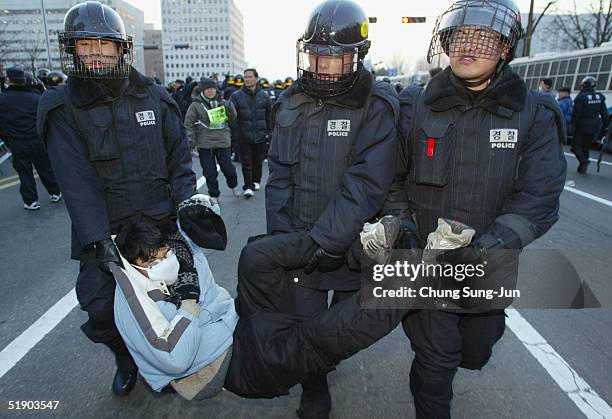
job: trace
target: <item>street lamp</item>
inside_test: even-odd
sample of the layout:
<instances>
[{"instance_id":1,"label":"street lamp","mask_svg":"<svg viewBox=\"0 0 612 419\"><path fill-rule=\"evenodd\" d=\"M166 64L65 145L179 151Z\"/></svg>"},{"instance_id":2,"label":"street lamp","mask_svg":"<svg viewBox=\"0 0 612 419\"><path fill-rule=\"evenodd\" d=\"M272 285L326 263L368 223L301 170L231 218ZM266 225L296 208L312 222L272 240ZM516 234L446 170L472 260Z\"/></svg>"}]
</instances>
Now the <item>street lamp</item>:
<instances>
[{"instance_id":1,"label":"street lamp","mask_svg":"<svg viewBox=\"0 0 612 419\"><path fill-rule=\"evenodd\" d=\"M46 12L44 4L44 0L41 0L41 4L43 19L45 37L46 45L48 60L48 65L49 69L52 69L52 63L51 59L50 46L48 32L46 17Z\"/></svg>"}]
</instances>

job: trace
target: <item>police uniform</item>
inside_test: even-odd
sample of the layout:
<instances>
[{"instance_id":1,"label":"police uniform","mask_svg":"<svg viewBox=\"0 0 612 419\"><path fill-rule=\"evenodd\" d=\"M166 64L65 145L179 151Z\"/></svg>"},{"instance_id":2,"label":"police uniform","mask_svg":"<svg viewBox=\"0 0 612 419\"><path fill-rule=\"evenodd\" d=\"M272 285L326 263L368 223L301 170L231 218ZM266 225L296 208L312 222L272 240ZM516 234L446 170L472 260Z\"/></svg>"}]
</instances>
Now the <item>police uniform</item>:
<instances>
[{"instance_id":1,"label":"police uniform","mask_svg":"<svg viewBox=\"0 0 612 419\"><path fill-rule=\"evenodd\" d=\"M65 21L65 31L60 34L60 58L69 82L48 92L41 98L38 109L37 130L48 147L50 160L63 193L72 224L72 259L81 260L76 292L81 308L90 316L81 329L91 341L107 345L115 353L118 369L113 384L115 394L124 395L133 389L136 367L114 323L113 307L115 282L107 263L118 261L118 253L110 238L133 219L144 216L162 222L174 216L177 205L195 193L196 179L191 167L191 157L178 106L165 89L131 68L131 41L118 14L109 7L96 2L87 2L75 6L68 11ZM77 40L92 37L96 31L102 31L100 37L113 40L123 49L118 62L114 67L86 66L78 57L75 46Z\"/></svg>"},{"instance_id":2,"label":"police uniform","mask_svg":"<svg viewBox=\"0 0 612 419\"><path fill-rule=\"evenodd\" d=\"M589 162L589 150L592 143L596 136L600 133L604 133L605 129L608 124L608 114L604 95L595 91L594 87L584 87L574 100L572 119L572 129L573 133L572 146L572 150L579 162L578 172L585 173Z\"/></svg>"},{"instance_id":3,"label":"police uniform","mask_svg":"<svg viewBox=\"0 0 612 419\"><path fill-rule=\"evenodd\" d=\"M159 220L173 215L178 204L195 193L195 176L191 168L191 157L183 131L179 109L166 91L132 68L128 87L120 97L112 98L98 83L74 79L43 96L39 106L38 129L47 145L51 162L63 192L72 223L72 258L82 261L76 289L81 308L89 313L89 319L81 328L93 342L107 343L119 338L113 320L114 279L111 275L99 269L92 244L118 233L121 226L140 214Z\"/></svg>"},{"instance_id":4,"label":"police uniform","mask_svg":"<svg viewBox=\"0 0 612 419\"><path fill-rule=\"evenodd\" d=\"M566 173L566 164L562 147L565 137L565 122L558 106L550 96L528 90L523 80L501 61L494 73L478 83L490 82L484 91L468 90L469 83L458 78L449 67L430 81L425 89L410 86L400 94L400 169L383 213L392 213L407 209L413 215L415 232L423 240L437 228L439 218L454 219L475 229L474 239L467 247L456 249L457 253L474 251L480 255L503 255L487 262L487 282L515 285L518 272L518 254L522 248L547 232L558 219L559 197L563 190ZM453 379L458 367L481 370L488 361L494 345L505 331L504 310L474 301L466 301L469 310L418 310L403 319L404 330L410 339L415 356L410 373L410 388L414 398L417 418L449 418ZM480 17L483 27L495 22L493 30L502 34L502 40L512 49L522 34L519 9L510 0L497 0L485 4L459 0L440 19L435 33L447 54L449 46L443 42L455 28L477 24ZM505 16L506 22L492 21L491 16Z\"/></svg>"},{"instance_id":5,"label":"police uniform","mask_svg":"<svg viewBox=\"0 0 612 419\"><path fill-rule=\"evenodd\" d=\"M367 16L358 4L347 0L328 0L318 5L311 15L304 34L297 42L297 82L286 89L276 102L272 111L273 132L268 158L270 173L266 187L266 217L268 234L308 231L312 242L309 262L305 267L287 273L294 294L287 297L293 304L291 308L294 314L308 317L326 310L328 290L334 290L332 304L347 298L360 287L360 251L359 235L364 223L379 212L392 180L393 168L388 162L394 160L398 111L397 93L387 84L375 82L371 74L363 68L363 60L369 48ZM298 414L300 418L326 418L331 408L331 400L324 375L302 384L304 389ZM350 72L323 76L317 73L319 57L329 57L331 53Z\"/></svg>"}]
</instances>

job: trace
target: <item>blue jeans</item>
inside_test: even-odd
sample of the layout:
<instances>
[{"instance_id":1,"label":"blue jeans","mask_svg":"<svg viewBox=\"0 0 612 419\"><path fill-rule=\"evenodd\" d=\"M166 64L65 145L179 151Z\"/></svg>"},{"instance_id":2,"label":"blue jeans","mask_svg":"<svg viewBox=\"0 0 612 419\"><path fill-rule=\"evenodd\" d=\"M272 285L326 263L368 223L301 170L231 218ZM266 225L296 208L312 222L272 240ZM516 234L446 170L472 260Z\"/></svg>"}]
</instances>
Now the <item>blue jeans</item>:
<instances>
[{"instance_id":1,"label":"blue jeans","mask_svg":"<svg viewBox=\"0 0 612 419\"><path fill-rule=\"evenodd\" d=\"M225 177L229 188L235 188L238 183L237 171L231 160L231 149L229 148L210 149L200 148L198 149L200 161L206 181L208 192L211 197L219 197L220 193L217 178L218 174L217 169L217 164L219 164L221 171Z\"/></svg>"}]
</instances>

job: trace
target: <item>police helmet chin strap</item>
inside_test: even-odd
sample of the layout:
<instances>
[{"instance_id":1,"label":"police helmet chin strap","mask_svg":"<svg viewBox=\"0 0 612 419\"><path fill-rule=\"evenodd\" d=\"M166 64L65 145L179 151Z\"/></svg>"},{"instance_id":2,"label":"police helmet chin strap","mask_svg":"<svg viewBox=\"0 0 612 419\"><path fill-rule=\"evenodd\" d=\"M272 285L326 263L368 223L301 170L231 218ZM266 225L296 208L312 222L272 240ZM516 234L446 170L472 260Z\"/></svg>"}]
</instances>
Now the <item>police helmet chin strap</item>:
<instances>
[{"instance_id":1,"label":"police helmet chin strap","mask_svg":"<svg viewBox=\"0 0 612 419\"><path fill-rule=\"evenodd\" d=\"M477 87L482 85L485 83L489 82L488 85L490 85L494 80L500 74L507 63L507 61L503 59L500 59L496 67L495 71L485 78L472 82L459 78L464 86L468 88Z\"/></svg>"}]
</instances>

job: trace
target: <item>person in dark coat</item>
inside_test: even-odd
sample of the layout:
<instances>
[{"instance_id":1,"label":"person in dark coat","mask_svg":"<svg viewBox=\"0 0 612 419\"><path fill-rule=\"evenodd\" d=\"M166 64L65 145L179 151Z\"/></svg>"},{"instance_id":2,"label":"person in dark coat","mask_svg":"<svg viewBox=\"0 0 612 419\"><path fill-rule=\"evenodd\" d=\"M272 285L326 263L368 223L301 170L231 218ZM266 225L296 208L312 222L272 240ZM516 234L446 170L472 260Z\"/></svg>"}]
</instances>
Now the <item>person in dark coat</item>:
<instances>
[{"instance_id":1,"label":"person in dark coat","mask_svg":"<svg viewBox=\"0 0 612 419\"><path fill-rule=\"evenodd\" d=\"M37 126L39 134L48 147L50 160L63 193L72 224L72 258L81 262L75 289L81 308L88 313L88 319L81 328L88 338L96 343L103 343L115 353L117 369L112 386L113 392L120 396L128 394L133 388L137 377L137 368L115 326L113 312L115 281L110 272L109 263L121 263L117 250L111 238L125 224L139 218L151 219L168 229L175 227L176 207L196 192L196 179L179 109L166 90L131 67L133 54L132 39L126 33L122 18L111 8L94 1L74 5L66 14L64 31L59 34L63 72L69 76L67 84L47 92L39 102ZM99 34L97 39L92 39L93 34Z\"/></svg>"},{"instance_id":2,"label":"person in dark coat","mask_svg":"<svg viewBox=\"0 0 612 419\"><path fill-rule=\"evenodd\" d=\"M574 100L572 120L572 131L573 135L572 144L572 150L576 157L579 163L577 170L578 174L586 174L589 163L589 150L593 141L602 138L606 133L609 120L609 117L605 101L605 96L601 93L595 91L596 81L594 77L589 76L584 78L581 83L581 91Z\"/></svg>"},{"instance_id":3,"label":"person in dark coat","mask_svg":"<svg viewBox=\"0 0 612 419\"><path fill-rule=\"evenodd\" d=\"M197 147L200 161L206 181L209 195L214 203L219 204L218 199L220 195L217 166L218 164L226 179L227 185L232 191L234 196L238 197L242 194L237 190L238 180L237 171L231 160L231 134L228 122L236 119L236 111L232 102L223 99L215 81L209 78L202 78L198 86L193 93L193 99L185 118L185 127L190 143ZM210 116L221 111L222 117L211 123Z\"/></svg>"},{"instance_id":4,"label":"person in dark coat","mask_svg":"<svg viewBox=\"0 0 612 419\"><path fill-rule=\"evenodd\" d=\"M399 125L401 144L398 171L383 213L408 213L406 227L423 242L436 229L441 218L468 225L475 233L468 245L450 250L441 250L435 261L442 265L486 265L486 282L515 285L518 273L518 253L531 242L546 233L559 218L559 198L564 188L566 164L562 146L565 135L565 122L556 102L550 96L528 90L524 81L506 65L512 59L516 45L523 33L518 7L510 0L493 0L483 3L458 0L439 19L427 57L430 63L437 54L446 53L450 59L450 66L431 80L425 89L414 87L405 89L400 96L401 117ZM450 418L453 379L459 367L474 370L483 368L490 358L494 345L505 332L504 305L492 307L480 301L467 298L450 310L449 301L443 300L432 310L419 310L405 317L403 324L415 354L410 373L410 389L413 395L417 418ZM459 283L460 279L451 276L450 281Z\"/></svg>"},{"instance_id":5,"label":"person in dark coat","mask_svg":"<svg viewBox=\"0 0 612 419\"><path fill-rule=\"evenodd\" d=\"M295 302L285 309L294 314L309 317L328 309L327 298L329 290L334 290L332 305L349 297L360 287L360 255L353 247L365 222L377 214L383 203L393 176L393 161L396 151L396 126L398 111L397 94L390 84L375 81L372 75L362 67L370 45L367 35L368 17L356 2L344 0L330 0L322 3L314 10L306 32L298 42L297 82L286 89L275 104L272 112L273 132L268 158L270 174L266 187L266 211L267 233L271 235L294 232L307 232L311 244L303 249L309 265L288 274L300 279L291 285L288 301ZM302 418L327 418L331 408L331 397L324 373L302 383L303 391L297 415ZM333 21L340 21L349 23L332 28ZM328 56L331 50L337 51L333 57ZM352 22L363 22L357 28ZM342 37L329 36L334 32ZM288 253L296 249L287 248Z\"/></svg>"},{"instance_id":6,"label":"person in dark coat","mask_svg":"<svg viewBox=\"0 0 612 419\"><path fill-rule=\"evenodd\" d=\"M20 183L20 192L24 204L23 209L32 211L40 209L39 201L33 169L35 168L50 196L50 201L54 203L59 202L62 196L50 164L46 149L38 137L36 129L36 113L41 94L37 91L32 91L27 87L24 69L20 65L7 69L9 85L5 93L0 96L0 108L4 111L0 112L0 136L11 150L13 166L19 177Z\"/></svg>"},{"instance_id":7,"label":"person in dark coat","mask_svg":"<svg viewBox=\"0 0 612 419\"><path fill-rule=\"evenodd\" d=\"M237 139L240 149L240 160L242 168L244 183L243 189L245 198L250 198L260 189L263 161L265 157L265 149L270 130L269 121L271 106L269 95L258 82L258 72L254 69L246 69L244 73L244 86L230 97L237 111L236 127L232 129L232 136Z\"/></svg>"}]
</instances>

